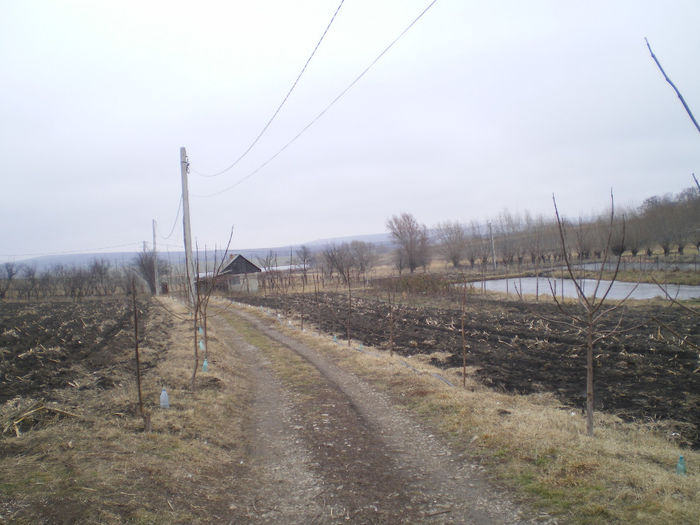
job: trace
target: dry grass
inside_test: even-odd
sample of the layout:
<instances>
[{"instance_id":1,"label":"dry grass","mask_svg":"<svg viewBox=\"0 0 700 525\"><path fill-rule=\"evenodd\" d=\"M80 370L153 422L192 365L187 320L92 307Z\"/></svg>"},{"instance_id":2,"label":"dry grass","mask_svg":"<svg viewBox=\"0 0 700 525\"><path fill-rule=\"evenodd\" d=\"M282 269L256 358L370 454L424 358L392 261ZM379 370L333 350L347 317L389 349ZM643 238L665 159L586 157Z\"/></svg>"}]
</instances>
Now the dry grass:
<instances>
[{"instance_id":1,"label":"dry grass","mask_svg":"<svg viewBox=\"0 0 700 525\"><path fill-rule=\"evenodd\" d=\"M151 415L153 432L143 433L143 420L135 415L136 394L135 379L124 371L114 370L118 385L108 390L68 389L61 392L60 407L72 406L72 412L82 417L56 417L38 422L33 429L18 437L3 438L0 447L0 522L27 523L52 522L107 523L201 523L214 521L228 509L236 482L236 470L245 451L244 414L247 392L246 379L237 374L235 360L221 343L211 342L209 346L210 373L199 373L197 393L192 394L188 389L192 366L191 322L177 321L170 329L167 350L164 355L155 356L149 348L142 348L142 361L156 365L143 375L143 387L146 409ZM172 408L163 411L158 405L161 386L168 388ZM183 309L173 301L161 299L169 308L184 314ZM160 324L169 315L162 312L149 320Z\"/></svg>"},{"instance_id":2,"label":"dry grass","mask_svg":"<svg viewBox=\"0 0 700 525\"><path fill-rule=\"evenodd\" d=\"M430 356L403 358L368 348L371 354L349 350L344 341L339 344L308 330L303 333L287 326L282 328L287 333L332 355L437 427L456 449L480 457L496 475L534 505L577 523L698 523L700 519L700 477L698 473L700 453L677 447L658 425L643 423L625 423L615 416L597 413L595 436L590 438L585 435L585 417L579 412L563 406L551 395L518 396L494 392L475 381L472 369L468 369L466 389L461 388L461 370L441 371L427 364ZM681 477L674 472L680 454L685 455L689 474ZM433 373L440 373L458 387L453 389L434 377ZM414 372L399 363L401 359L420 372ZM257 315L262 315L258 309L249 309Z\"/></svg>"}]
</instances>

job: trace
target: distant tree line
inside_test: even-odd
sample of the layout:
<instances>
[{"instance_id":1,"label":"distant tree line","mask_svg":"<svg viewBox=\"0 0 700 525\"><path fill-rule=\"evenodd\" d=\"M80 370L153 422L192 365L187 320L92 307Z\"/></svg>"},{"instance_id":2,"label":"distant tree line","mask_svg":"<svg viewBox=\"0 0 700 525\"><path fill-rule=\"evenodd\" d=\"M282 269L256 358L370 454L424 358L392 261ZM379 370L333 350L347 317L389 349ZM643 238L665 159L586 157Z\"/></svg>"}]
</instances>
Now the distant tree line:
<instances>
[{"instance_id":1,"label":"distant tree line","mask_svg":"<svg viewBox=\"0 0 700 525\"><path fill-rule=\"evenodd\" d=\"M114 267L105 259L95 258L89 265L80 267L57 264L38 272L35 266L23 263L7 262L0 265L0 299L21 299L28 300L55 297L62 297L78 300L86 297L124 295L129 293L131 276L138 275L140 286L154 293L155 289L154 268L154 256L152 252L139 253L131 267ZM160 276L168 276L169 268L165 261L158 260Z\"/></svg>"},{"instance_id":2,"label":"distant tree line","mask_svg":"<svg viewBox=\"0 0 700 525\"><path fill-rule=\"evenodd\" d=\"M441 222L430 230L409 213L394 216L386 222L395 246L394 263L400 274L406 268L412 273L419 267L426 268L435 253L455 268L494 265L505 267L537 266L561 261L562 255L559 242L559 234L556 221L539 215L534 218L528 211L522 215L505 210L492 220L465 224L455 221ZM668 256L673 253L683 255L690 245L700 252L700 191L692 186L675 195L670 194L648 198L638 207L625 210L617 214L614 226L612 251L616 255L625 253L633 256L662 254ZM608 213L604 212L597 216L573 219L563 217L562 222L569 239L567 254L577 261L601 259L604 250L610 225L606 222ZM624 236L622 226L625 222Z\"/></svg>"},{"instance_id":3,"label":"distant tree line","mask_svg":"<svg viewBox=\"0 0 700 525\"><path fill-rule=\"evenodd\" d=\"M263 257L257 257L257 262L263 271L258 277L258 282L262 292L272 292L277 291L283 293L293 287L307 285L311 275L323 285L329 282L335 282L346 285L367 280L377 260L377 249L374 244L356 240L351 242L331 243L315 252L308 247L303 245L289 254L289 258L284 260L289 264L279 265L280 257L276 251L271 250Z\"/></svg>"}]
</instances>

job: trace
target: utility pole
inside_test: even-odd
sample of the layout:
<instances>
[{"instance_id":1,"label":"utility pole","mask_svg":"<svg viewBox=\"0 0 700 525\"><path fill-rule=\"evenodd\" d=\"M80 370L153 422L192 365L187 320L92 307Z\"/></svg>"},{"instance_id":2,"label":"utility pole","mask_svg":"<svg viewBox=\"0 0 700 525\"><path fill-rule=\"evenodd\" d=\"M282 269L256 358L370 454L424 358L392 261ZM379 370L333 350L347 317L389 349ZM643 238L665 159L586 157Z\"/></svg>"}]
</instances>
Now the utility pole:
<instances>
[{"instance_id":1,"label":"utility pole","mask_svg":"<svg viewBox=\"0 0 700 525\"><path fill-rule=\"evenodd\" d=\"M153 240L153 251L154 269L154 273L155 295L158 296L159 294L159 284L158 263L158 259L156 247L156 220L152 218Z\"/></svg>"},{"instance_id":2,"label":"utility pole","mask_svg":"<svg viewBox=\"0 0 700 525\"><path fill-rule=\"evenodd\" d=\"M183 232L185 252L186 282L187 280L187 300L191 306L195 306L195 290L194 286L195 278L193 268L190 221L189 197L188 192L188 180L187 176L189 168L185 147L180 147L180 154L181 173L182 187L183 211Z\"/></svg>"}]
</instances>

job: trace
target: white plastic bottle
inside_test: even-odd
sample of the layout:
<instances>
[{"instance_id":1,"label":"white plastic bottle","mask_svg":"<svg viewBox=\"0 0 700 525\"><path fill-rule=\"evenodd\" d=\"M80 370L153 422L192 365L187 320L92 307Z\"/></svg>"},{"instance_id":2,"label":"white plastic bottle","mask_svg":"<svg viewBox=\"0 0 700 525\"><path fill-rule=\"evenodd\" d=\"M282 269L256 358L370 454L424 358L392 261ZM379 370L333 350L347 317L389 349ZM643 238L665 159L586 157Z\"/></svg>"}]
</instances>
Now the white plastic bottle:
<instances>
[{"instance_id":1,"label":"white plastic bottle","mask_svg":"<svg viewBox=\"0 0 700 525\"><path fill-rule=\"evenodd\" d=\"M163 408L169 408L169 400L168 395L164 386L160 395L160 407Z\"/></svg>"}]
</instances>

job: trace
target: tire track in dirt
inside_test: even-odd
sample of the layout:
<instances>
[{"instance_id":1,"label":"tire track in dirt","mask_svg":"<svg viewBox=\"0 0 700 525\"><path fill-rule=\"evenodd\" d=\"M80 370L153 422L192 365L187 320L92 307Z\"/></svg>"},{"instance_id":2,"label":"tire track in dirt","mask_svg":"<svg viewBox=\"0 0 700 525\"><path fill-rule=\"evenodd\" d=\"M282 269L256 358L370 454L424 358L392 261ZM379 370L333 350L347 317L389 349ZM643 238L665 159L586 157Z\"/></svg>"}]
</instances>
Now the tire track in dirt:
<instances>
[{"instance_id":1,"label":"tire track in dirt","mask_svg":"<svg viewBox=\"0 0 700 525\"><path fill-rule=\"evenodd\" d=\"M322 482L311 470L309 453L301 444L301 439L292 421L292 402L289 394L281 389L270 367L270 363L255 346L248 344L226 321L217 321L216 326L223 343L239 355L251 380L254 390L251 396L250 418L247 423L248 447L248 463L245 467L246 475L239 479L241 490L233 496L231 507L233 522L279 523L291 520L300 523L317 523L324 512L314 497L323 490Z\"/></svg>"},{"instance_id":2,"label":"tire track in dirt","mask_svg":"<svg viewBox=\"0 0 700 525\"><path fill-rule=\"evenodd\" d=\"M334 523L349 519L354 523L528 523L542 520L528 519L508 497L488 484L479 466L455 455L434 436L417 425L406 413L353 374L343 370L329 359L311 348L283 334L248 313L234 312L261 333L298 355L320 372L321 380L295 399L291 419L283 423L300 436L313 459L310 465L325 488L315 492L316 504L325 514L317 516L317 523ZM271 378L260 377L264 382Z\"/></svg>"}]
</instances>

